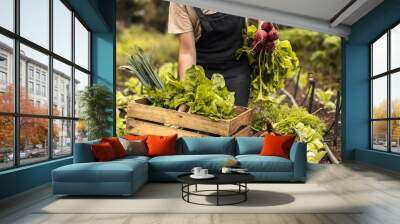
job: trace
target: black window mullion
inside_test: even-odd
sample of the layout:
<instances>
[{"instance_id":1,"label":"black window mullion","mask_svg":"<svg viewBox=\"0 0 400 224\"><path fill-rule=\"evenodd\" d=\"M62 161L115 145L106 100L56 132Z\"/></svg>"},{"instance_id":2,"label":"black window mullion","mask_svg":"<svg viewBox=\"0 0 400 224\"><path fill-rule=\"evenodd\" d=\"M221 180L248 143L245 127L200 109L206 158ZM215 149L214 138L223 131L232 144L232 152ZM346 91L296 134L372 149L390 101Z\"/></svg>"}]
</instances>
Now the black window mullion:
<instances>
[{"instance_id":1,"label":"black window mullion","mask_svg":"<svg viewBox=\"0 0 400 224\"><path fill-rule=\"evenodd\" d=\"M369 48L369 71L369 84L370 88L369 95L369 115L370 120L369 125L369 132L370 130L369 139L370 148L372 151L373 147L373 143L374 139L373 132L373 120L372 122L373 116L373 78L372 80L373 66L373 47L372 43Z\"/></svg>"},{"instance_id":2,"label":"black window mullion","mask_svg":"<svg viewBox=\"0 0 400 224\"><path fill-rule=\"evenodd\" d=\"M19 80L20 74L20 46L19 39L15 38L14 41L14 69L13 67L14 73L14 113L20 113L20 107L19 103L20 97L20 78ZM20 148L20 119L14 116L13 120L14 122L13 136L14 142L14 166L19 166L20 162L20 152L19 154ZM20 0L14 0L14 30L17 35L19 35L20 31L19 27L20 23L19 17L20 5Z\"/></svg>"},{"instance_id":3,"label":"black window mullion","mask_svg":"<svg viewBox=\"0 0 400 224\"><path fill-rule=\"evenodd\" d=\"M75 118L75 66L72 66L74 67L71 67L72 72L71 74L72 76L71 81L71 89L72 93L71 97L72 102L71 109L71 117ZM71 19L72 27L72 31L71 33L72 37L71 39L72 43L71 47L72 46L71 50L72 60L73 64L75 65L75 19L74 21L75 16L75 12L73 10L72 13ZM75 136L75 131L76 121L72 121L71 123L72 127L71 138L71 145L72 155L74 154Z\"/></svg>"},{"instance_id":4,"label":"black window mullion","mask_svg":"<svg viewBox=\"0 0 400 224\"><path fill-rule=\"evenodd\" d=\"M53 158L53 124L52 120L53 110L53 93L52 95L53 89L53 58L50 54L49 57L49 62L48 81L49 85L48 86L49 108L48 112L50 117L49 116L48 123L48 147L49 159ZM50 52L53 52L53 0L49 0L49 48Z\"/></svg>"},{"instance_id":5,"label":"black window mullion","mask_svg":"<svg viewBox=\"0 0 400 224\"><path fill-rule=\"evenodd\" d=\"M389 73L387 76L387 99L387 105L388 115L387 113L388 118L392 118L391 107L391 83L390 64L390 48L391 50L390 37L391 33L390 32L390 28L387 33L387 71L389 71ZM390 152L391 152L391 147L392 143L391 136L392 122L390 121L388 121L387 133L388 137L387 139L388 141L388 146L387 151Z\"/></svg>"}]
</instances>

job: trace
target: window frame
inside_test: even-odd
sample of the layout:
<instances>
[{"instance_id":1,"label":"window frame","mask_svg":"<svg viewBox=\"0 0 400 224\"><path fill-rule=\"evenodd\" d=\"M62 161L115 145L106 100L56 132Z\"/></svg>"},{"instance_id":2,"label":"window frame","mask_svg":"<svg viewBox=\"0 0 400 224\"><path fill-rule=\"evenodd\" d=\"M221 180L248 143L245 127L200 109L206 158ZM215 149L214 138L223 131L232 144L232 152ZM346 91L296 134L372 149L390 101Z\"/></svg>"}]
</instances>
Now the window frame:
<instances>
[{"instance_id":1,"label":"window frame","mask_svg":"<svg viewBox=\"0 0 400 224\"><path fill-rule=\"evenodd\" d=\"M391 94L392 88L391 84L392 76L400 72L400 67L395 68L391 69L391 33L392 29L400 25L400 21L398 21L393 24L382 33L379 35L368 44L369 48L369 133L369 140L370 150L384 152L394 154L400 154L400 152L396 152L392 151L392 121L400 121L400 117L392 117L392 107ZM387 103L386 107L387 113L385 118L373 118L373 81L382 77L386 77L387 95ZM382 73L374 75L373 72L373 44L386 34L387 36L387 64L386 71ZM377 121L386 121L387 129L386 150L381 150L374 148L373 123Z\"/></svg>"},{"instance_id":2,"label":"window frame","mask_svg":"<svg viewBox=\"0 0 400 224\"><path fill-rule=\"evenodd\" d=\"M0 115L5 117L10 116L13 118L13 166L10 167L0 168L0 172L3 171L45 162L50 160L59 159L72 156L74 151L75 135L75 128L76 122L80 118L75 116L75 108L72 107L70 116L53 115L53 59L72 67L71 68L71 92L72 94L71 105L75 104L75 90L74 86L75 78L75 69L87 74L89 78L88 86L92 86L92 59L91 55L92 45L91 41L92 31L80 16L72 8L65 0L58 0L67 8L71 11L71 16L70 20L72 29L70 34L71 36L71 58L68 59L54 52L53 31L54 33L53 24L54 19L53 14L53 0L48 0L49 6L49 45L48 49L20 35L20 0L13 0L14 19L14 30L12 31L0 26L0 34L13 40L14 47L12 57L13 57L12 72L13 70L14 87L13 112L4 112L0 111ZM20 45L22 44L48 56L49 60L48 67L48 82L45 87L47 92L48 102L48 113L45 115L21 113L20 108L20 63ZM47 119L48 125L47 147L48 157L40 161L31 163L21 164L20 157L20 119L25 117L28 118L43 118ZM53 137L53 122L57 120L65 120L71 122L71 154L59 156L54 156ZM88 53L89 60L88 70L75 63L75 18L81 23L88 32ZM36 74L36 70L33 70L33 81L35 86ZM26 75L28 82L30 79L30 75L28 72ZM41 79L38 79L39 83L41 83Z\"/></svg>"}]
</instances>

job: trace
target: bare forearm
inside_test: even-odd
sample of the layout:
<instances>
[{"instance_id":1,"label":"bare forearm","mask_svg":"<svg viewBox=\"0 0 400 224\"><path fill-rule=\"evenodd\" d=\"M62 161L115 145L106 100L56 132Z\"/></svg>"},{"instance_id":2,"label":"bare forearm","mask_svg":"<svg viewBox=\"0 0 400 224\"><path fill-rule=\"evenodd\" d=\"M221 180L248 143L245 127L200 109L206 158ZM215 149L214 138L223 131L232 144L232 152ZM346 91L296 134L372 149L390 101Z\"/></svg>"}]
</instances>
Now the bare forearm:
<instances>
[{"instance_id":1,"label":"bare forearm","mask_svg":"<svg viewBox=\"0 0 400 224\"><path fill-rule=\"evenodd\" d=\"M184 79L186 70L191 67L191 66L196 64L196 60L195 55L191 54L182 53L184 54L179 54L179 58L178 62L179 66L178 72L180 80L182 80Z\"/></svg>"},{"instance_id":2,"label":"bare forearm","mask_svg":"<svg viewBox=\"0 0 400 224\"><path fill-rule=\"evenodd\" d=\"M194 33L192 32L187 32L185 33L179 34L179 51L178 62L179 66L178 73L180 80L184 80L186 70L196 63L196 51Z\"/></svg>"}]
</instances>

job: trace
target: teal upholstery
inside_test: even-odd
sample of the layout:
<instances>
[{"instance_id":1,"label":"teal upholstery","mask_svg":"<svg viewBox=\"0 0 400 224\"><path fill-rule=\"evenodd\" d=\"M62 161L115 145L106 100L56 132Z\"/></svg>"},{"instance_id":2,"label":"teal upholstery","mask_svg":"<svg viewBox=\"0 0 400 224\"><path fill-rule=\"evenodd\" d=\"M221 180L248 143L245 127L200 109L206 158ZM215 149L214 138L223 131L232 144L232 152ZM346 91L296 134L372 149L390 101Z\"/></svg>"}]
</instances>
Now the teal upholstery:
<instances>
[{"instance_id":1,"label":"teal upholstery","mask_svg":"<svg viewBox=\"0 0 400 224\"><path fill-rule=\"evenodd\" d=\"M292 161L289 160L282 157L272 156L249 155L240 155L235 158L237 159L240 166L240 167L249 169L248 170L248 171L255 172L292 172L293 170L293 165Z\"/></svg>"},{"instance_id":2,"label":"teal upholstery","mask_svg":"<svg viewBox=\"0 0 400 224\"><path fill-rule=\"evenodd\" d=\"M74 153L73 162L76 163L93 162L97 161L96 160L91 150L91 145L100 143L100 140L93 140L95 141L91 141L80 143L76 143L75 145L73 155Z\"/></svg>"},{"instance_id":3,"label":"teal upholstery","mask_svg":"<svg viewBox=\"0 0 400 224\"><path fill-rule=\"evenodd\" d=\"M178 154L192 155L203 154L218 154L235 155L235 139L231 137L182 137L179 146L178 150Z\"/></svg>"},{"instance_id":4,"label":"teal upholstery","mask_svg":"<svg viewBox=\"0 0 400 224\"><path fill-rule=\"evenodd\" d=\"M262 137L237 137L236 140L236 155L254 154L258 154L260 153L263 146L264 140L264 138Z\"/></svg>"},{"instance_id":5,"label":"teal upholstery","mask_svg":"<svg viewBox=\"0 0 400 224\"><path fill-rule=\"evenodd\" d=\"M130 195L136 192L148 179L148 166L147 161L143 158L133 158L129 159L124 159L106 162L100 162L80 163L72 164L58 168L52 171L53 183L53 190L54 194L83 195Z\"/></svg>"},{"instance_id":6,"label":"teal upholstery","mask_svg":"<svg viewBox=\"0 0 400 224\"><path fill-rule=\"evenodd\" d=\"M263 144L263 138L255 137L241 137L237 138L227 137L206 137L202 138L184 137L177 140L177 155L161 156L150 158L146 156L131 156L107 162L96 162L90 148L91 144L98 143L98 140L90 142L75 144L74 159L74 164L69 165L55 169L52 173L54 194L85 195L130 195L134 193L144 184L148 181L175 181L178 175L190 172L192 168L197 166L209 169L212 172L219 172L222 167L226 165L228 160L237 160L240 166L247 169L256 177L256 181L268 182L275 181L305 181L307 168L306 153L306 144L299 142L294 142L290 152L290 159L279 157L258 155Z\"/></svg>"},{"instance_id":7,"label":"teal upholstery","mask_svg":"<svg viewBox=\"0 0 400 224\"><path fill-rule=\"evenodd\" d=\"M230 155L221 155L212 154L208 155L181 155L165 156L161 156L155 157L149 160L149 172L158 171L163 171L184 172L190 172L193 167L203 167L215 172L220 170L227 162L229 160L234 160L235 158Z\"/></svg>"},{"instance_id":8,"label":"teal upholstery","mask_svg":"<svg viewBox=\"0 0 400 224\"><path fill-rule=\"evenodd\" d=\"M301 142L296 142L292 145L290 153L290 159L293 163L293 179L297 181L304 181L306 180L307 166L307 148L305 143Z\"/></svg>"}]
</instances>

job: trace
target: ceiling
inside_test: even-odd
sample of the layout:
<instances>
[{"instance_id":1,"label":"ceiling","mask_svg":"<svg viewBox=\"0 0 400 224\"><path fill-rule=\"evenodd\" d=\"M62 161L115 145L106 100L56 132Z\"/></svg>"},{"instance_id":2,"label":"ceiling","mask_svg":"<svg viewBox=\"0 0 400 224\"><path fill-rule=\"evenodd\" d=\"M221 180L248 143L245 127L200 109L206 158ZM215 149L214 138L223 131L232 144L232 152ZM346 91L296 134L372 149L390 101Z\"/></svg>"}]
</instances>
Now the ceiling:
<instances>
[{"instance_id":1,"label":"ceiling","mask_svg":"<svg viewBox=\"0 0 400 224\"><path fill-rule=\"evenodd\" d=\"M261 19L284 25L303 28L320 32L338 35L346 38L351 32L350 26L363 16L384 1L382 0L246 0L171 0L176 2L213 10L257 19Z\"/></svg>"}]
</instances>

